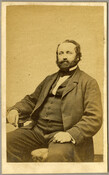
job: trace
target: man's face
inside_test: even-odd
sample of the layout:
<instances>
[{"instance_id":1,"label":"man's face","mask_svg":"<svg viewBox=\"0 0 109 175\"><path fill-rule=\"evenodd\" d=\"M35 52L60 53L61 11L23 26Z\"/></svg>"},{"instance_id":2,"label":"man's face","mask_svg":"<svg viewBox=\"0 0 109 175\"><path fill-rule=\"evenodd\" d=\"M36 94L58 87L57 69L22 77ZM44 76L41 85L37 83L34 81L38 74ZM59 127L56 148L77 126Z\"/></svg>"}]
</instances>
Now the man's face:
<instances>
[{"instance_id":1,"label":"man's face","mask_svg":"<svg viewBox=\"0 0 109 175\"><path fill-rule=\"evenodd\" d=\"M73 44L71 43L62 43L58 48L58 58L57 63L58 67L62 70L68 70L70 68L75 66L76 64L75 59L76 61L76 56L75 47L77 47Z\"/></svg>"}]
</instances>

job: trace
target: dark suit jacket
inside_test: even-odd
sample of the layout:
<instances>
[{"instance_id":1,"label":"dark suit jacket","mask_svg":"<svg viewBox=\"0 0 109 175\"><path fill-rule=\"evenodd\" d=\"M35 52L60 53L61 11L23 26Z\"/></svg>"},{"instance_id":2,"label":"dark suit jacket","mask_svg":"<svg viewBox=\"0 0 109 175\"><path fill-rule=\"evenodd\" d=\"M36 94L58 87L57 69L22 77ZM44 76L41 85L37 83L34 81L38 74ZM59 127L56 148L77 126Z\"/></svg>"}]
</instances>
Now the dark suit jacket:
<instances>
[{"instance_id":1,"label":"dark suit jacket","mask_svg":"<svg viewBox=\"0 0 109 175\"><path fill-rule=\"evenodd\" d=\"M88 161L92 160L93 156L93 145L92 136L95 135L100 128L102 123L102 114L101 97L99 88L97 83L96 80L91 77L84 72L77 68L77 69L73 75L70 79L63 93L62 98L62 103L61 107L64 130L70 133L75 140L76 141L76 145L74 147L76 156L75 160L78 161ZM51 86L55 80L58 74L59 73L56 73L46 77L43 81L36 89L31 95L28 95L14 106L14 107L18 109L22 117L23 116L31 116L32 120L37 120L38 114L38 112L45 99L46 98Z\"/></svg>"}]
</instances>

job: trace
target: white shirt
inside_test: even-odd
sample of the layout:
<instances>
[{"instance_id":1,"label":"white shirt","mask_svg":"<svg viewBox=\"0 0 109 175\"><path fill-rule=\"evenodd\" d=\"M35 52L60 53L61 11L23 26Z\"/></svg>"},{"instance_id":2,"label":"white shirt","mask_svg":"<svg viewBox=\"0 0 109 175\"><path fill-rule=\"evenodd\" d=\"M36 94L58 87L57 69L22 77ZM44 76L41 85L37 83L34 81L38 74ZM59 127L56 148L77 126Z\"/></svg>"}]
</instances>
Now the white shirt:
<instances>
[{"instance_id":1,"label":"white shirt","mask_svg":"<svg viewBox=\"0 0 109 175\"><path fill-rule=\"evenodd\" d=\"M56 85L52 91L52 94L55 95L57 90L62 83L68 78L69 78L70 75L66 75L64 76L59 78L59 79ZM77 67L77 65L69 69L69 71L75 70Z\"/></svg>"}]
</instances>

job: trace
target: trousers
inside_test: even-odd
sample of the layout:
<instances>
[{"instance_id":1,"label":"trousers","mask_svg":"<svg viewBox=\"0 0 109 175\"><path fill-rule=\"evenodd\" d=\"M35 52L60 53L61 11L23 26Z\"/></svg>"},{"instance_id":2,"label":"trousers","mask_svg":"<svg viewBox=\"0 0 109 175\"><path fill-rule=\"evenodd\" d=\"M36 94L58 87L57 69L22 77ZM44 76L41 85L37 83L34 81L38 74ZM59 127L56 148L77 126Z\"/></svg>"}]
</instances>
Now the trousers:
<instances>
[{"instance_id":1,"label":"trousers","mask_svg":"<svg viewBox=\"0 0 109 175\"><path fill-rule=\"evenodd\" d=\"M31 151L32 151L39 148L48 148L48 155L47 162L72 162L74 161L74 157L73 155L74 153L73 144L69 142L67 143L54 143L53 140L54 135L59 131L54 132L45 134L42 129L37 126L35 126L35 127L31 129L19 128L14 131L7 133L7 162L32 162L33 160L32 161Z\"/></svg>"}]
</instances>

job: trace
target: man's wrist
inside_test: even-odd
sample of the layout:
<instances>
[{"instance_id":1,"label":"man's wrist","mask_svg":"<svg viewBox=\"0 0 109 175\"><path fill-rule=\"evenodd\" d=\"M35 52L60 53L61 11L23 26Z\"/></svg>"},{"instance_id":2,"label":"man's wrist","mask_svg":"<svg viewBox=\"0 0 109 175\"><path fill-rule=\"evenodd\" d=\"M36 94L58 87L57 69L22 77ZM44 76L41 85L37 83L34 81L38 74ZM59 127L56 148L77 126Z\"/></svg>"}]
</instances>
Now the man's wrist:
<instances>
[{"instance_id":1,"label":"man's wrist","mask_svg":"<svg viewBox=\"0 0 109 175\"><path fill-rule=\"evenodd\" d=\"M19 115L21 113L19 109L15 107L9 107L11 108L7 109L7 113L8 113L13 110L16 110L18 113Z\"/></svg>"}]
</instances>

